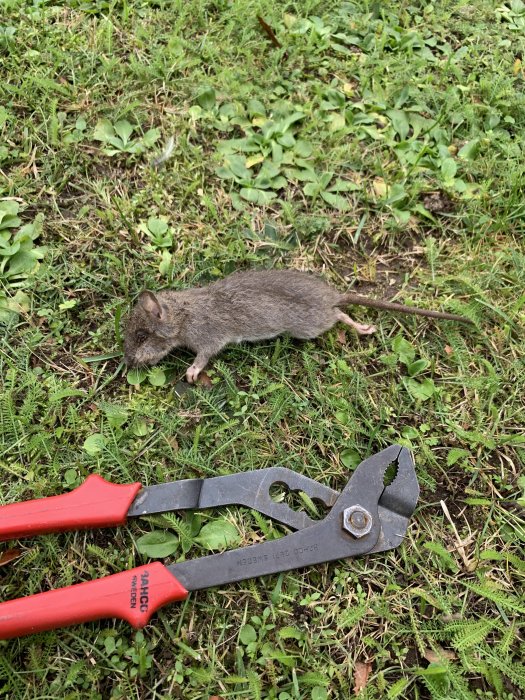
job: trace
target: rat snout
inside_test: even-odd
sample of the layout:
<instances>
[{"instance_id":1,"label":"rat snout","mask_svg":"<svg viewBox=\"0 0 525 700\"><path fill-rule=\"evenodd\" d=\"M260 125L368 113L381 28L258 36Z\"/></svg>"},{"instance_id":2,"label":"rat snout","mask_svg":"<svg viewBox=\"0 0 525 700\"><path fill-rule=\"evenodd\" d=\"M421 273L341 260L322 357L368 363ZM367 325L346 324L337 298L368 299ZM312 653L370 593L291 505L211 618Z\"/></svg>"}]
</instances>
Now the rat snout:
<instances>
[{"instance_id":1,"label":"rat snout","mask_svg":"<svg viewBox=\"0 0 525 700\"><path fill-rule=\"evenodd\" d=\"M135 367L137 363L136 359L128 342L125 339L123 346L123 351L124 361L127 367L131 368Z\"/></svg>"},{"instance_id":2,"label":"rat snout","mask_svg":"<svg viewBox=\"0 0 525 700\"><path fill-rule=\"evenodd\" d=\"M159 361L165 353L159 353L154 349L151 348L147 343L137 347L132 343L128 346L124 342L124 360L128 368L133 369L153 364Z\"/></svg>"},{"instance_id":3,"label":"rat snout","mask_svg":"<svg viewBox=\"0 0 525 700\"><path fill-rule=\"evenodd\" d=\"M131 357L124 353L124 362L127 367L131 369L132 368L136 365L135 364L134 358Z\"/></svg>"}]
</instances>

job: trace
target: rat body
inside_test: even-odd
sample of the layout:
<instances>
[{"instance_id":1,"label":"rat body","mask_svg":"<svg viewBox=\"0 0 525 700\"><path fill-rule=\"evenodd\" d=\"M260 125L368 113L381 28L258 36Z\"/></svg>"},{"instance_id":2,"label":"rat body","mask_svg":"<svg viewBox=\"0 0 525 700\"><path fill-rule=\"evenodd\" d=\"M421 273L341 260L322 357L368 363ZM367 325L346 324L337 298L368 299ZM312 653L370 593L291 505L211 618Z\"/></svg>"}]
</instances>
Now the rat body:
<instances>
[{"instance_id":1,"label":"rat body","mask_svg":"<svg viewBox=\"0 0 525 700\"><path fill-rule=\"evenodd\" d=\"M263 270L239 272L201 288L192 288L180 291L142 292L129 318L125 333L124 346L125 360L128 366L149 365L157 363L174 348L183 347L196 352L196 358L185 374L188 382L193 383L211 358L222 350L227 344L269 339L284 333L298 339L312 339L329 330L340 320L361 334L370 334L376 330L374 326L357 323L340 309L353 304L444 319L468 322L466 318L451 314L410 307L395 303L367 298L353 293L341 293L314 275L294 270Z\"/></svg>"}]
</instances>

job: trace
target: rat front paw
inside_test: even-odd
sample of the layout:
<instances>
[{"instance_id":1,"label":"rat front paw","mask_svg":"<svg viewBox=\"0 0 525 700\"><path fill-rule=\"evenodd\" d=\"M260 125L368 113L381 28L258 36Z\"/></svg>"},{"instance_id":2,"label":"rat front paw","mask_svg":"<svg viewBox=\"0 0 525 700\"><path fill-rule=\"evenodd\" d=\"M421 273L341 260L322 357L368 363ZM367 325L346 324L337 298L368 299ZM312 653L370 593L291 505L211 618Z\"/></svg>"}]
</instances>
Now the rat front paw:
<instances>
[{"instance_id":1,"label":"rat front paw","mask_svg":"<svg viewBox=\"0 0 525 700\"><path fill-rule=\"evenodd\" d=\"M186 379L188 383L193 384L197 379L200 373L201 369L194 364L187 369L186 374Z\"/></svg>"}]
</instances>

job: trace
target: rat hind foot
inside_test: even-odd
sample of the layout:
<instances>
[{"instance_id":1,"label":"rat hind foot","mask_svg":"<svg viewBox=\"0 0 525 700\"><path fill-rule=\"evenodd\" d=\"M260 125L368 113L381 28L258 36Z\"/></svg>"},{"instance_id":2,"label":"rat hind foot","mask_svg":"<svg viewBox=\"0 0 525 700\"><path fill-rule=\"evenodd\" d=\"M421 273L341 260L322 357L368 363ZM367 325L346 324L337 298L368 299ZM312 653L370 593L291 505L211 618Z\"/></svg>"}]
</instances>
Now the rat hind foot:
<instances>
[{"instance_id":1,"label":"rat hind foot","mask_svg":"<svg viewBox=\"0 0 525 700\"><path fill-rule=\"evenodd\" d=\"M361 324L355 321L342 311L339 311L337 315L338 320L349 326L355 330L359 335L367 335L376 332L376 327L370 324Z\"/></svg>"}]
</instances>

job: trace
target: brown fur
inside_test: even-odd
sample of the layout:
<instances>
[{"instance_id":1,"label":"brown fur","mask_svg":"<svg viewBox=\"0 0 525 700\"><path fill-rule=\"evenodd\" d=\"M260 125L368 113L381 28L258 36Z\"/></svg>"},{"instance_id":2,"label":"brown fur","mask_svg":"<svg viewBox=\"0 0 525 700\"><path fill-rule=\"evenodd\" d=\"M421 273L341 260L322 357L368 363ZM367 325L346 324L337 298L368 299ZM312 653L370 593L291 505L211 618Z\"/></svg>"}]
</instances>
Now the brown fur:
<instances>
[{"instance_id":1,"label":"brown fur","mask_svg":"<svg viewBox=\"0 0 525 700\"><path fill-rule=\"evenodd\" d=\"M143 292L131 314L126 328L124 344L125 361L130 366L155 364L176 347L184 347L196 352L195 360L187 372L188 381L193 382L212 356L220 352L227 344L268 339L286 333L295 338L312 339L327 331L340 321L354 328L358 333L367 334L376 331L373 326L358 324L345 314L340 307L355 304L458 321L468 321L460 316L410 307L385 301L370 299L352 293L342 294L314 275L294 270L258 271L238 272L202 288L192 288L180 291Z\"/></svg>"}]
</instances>

